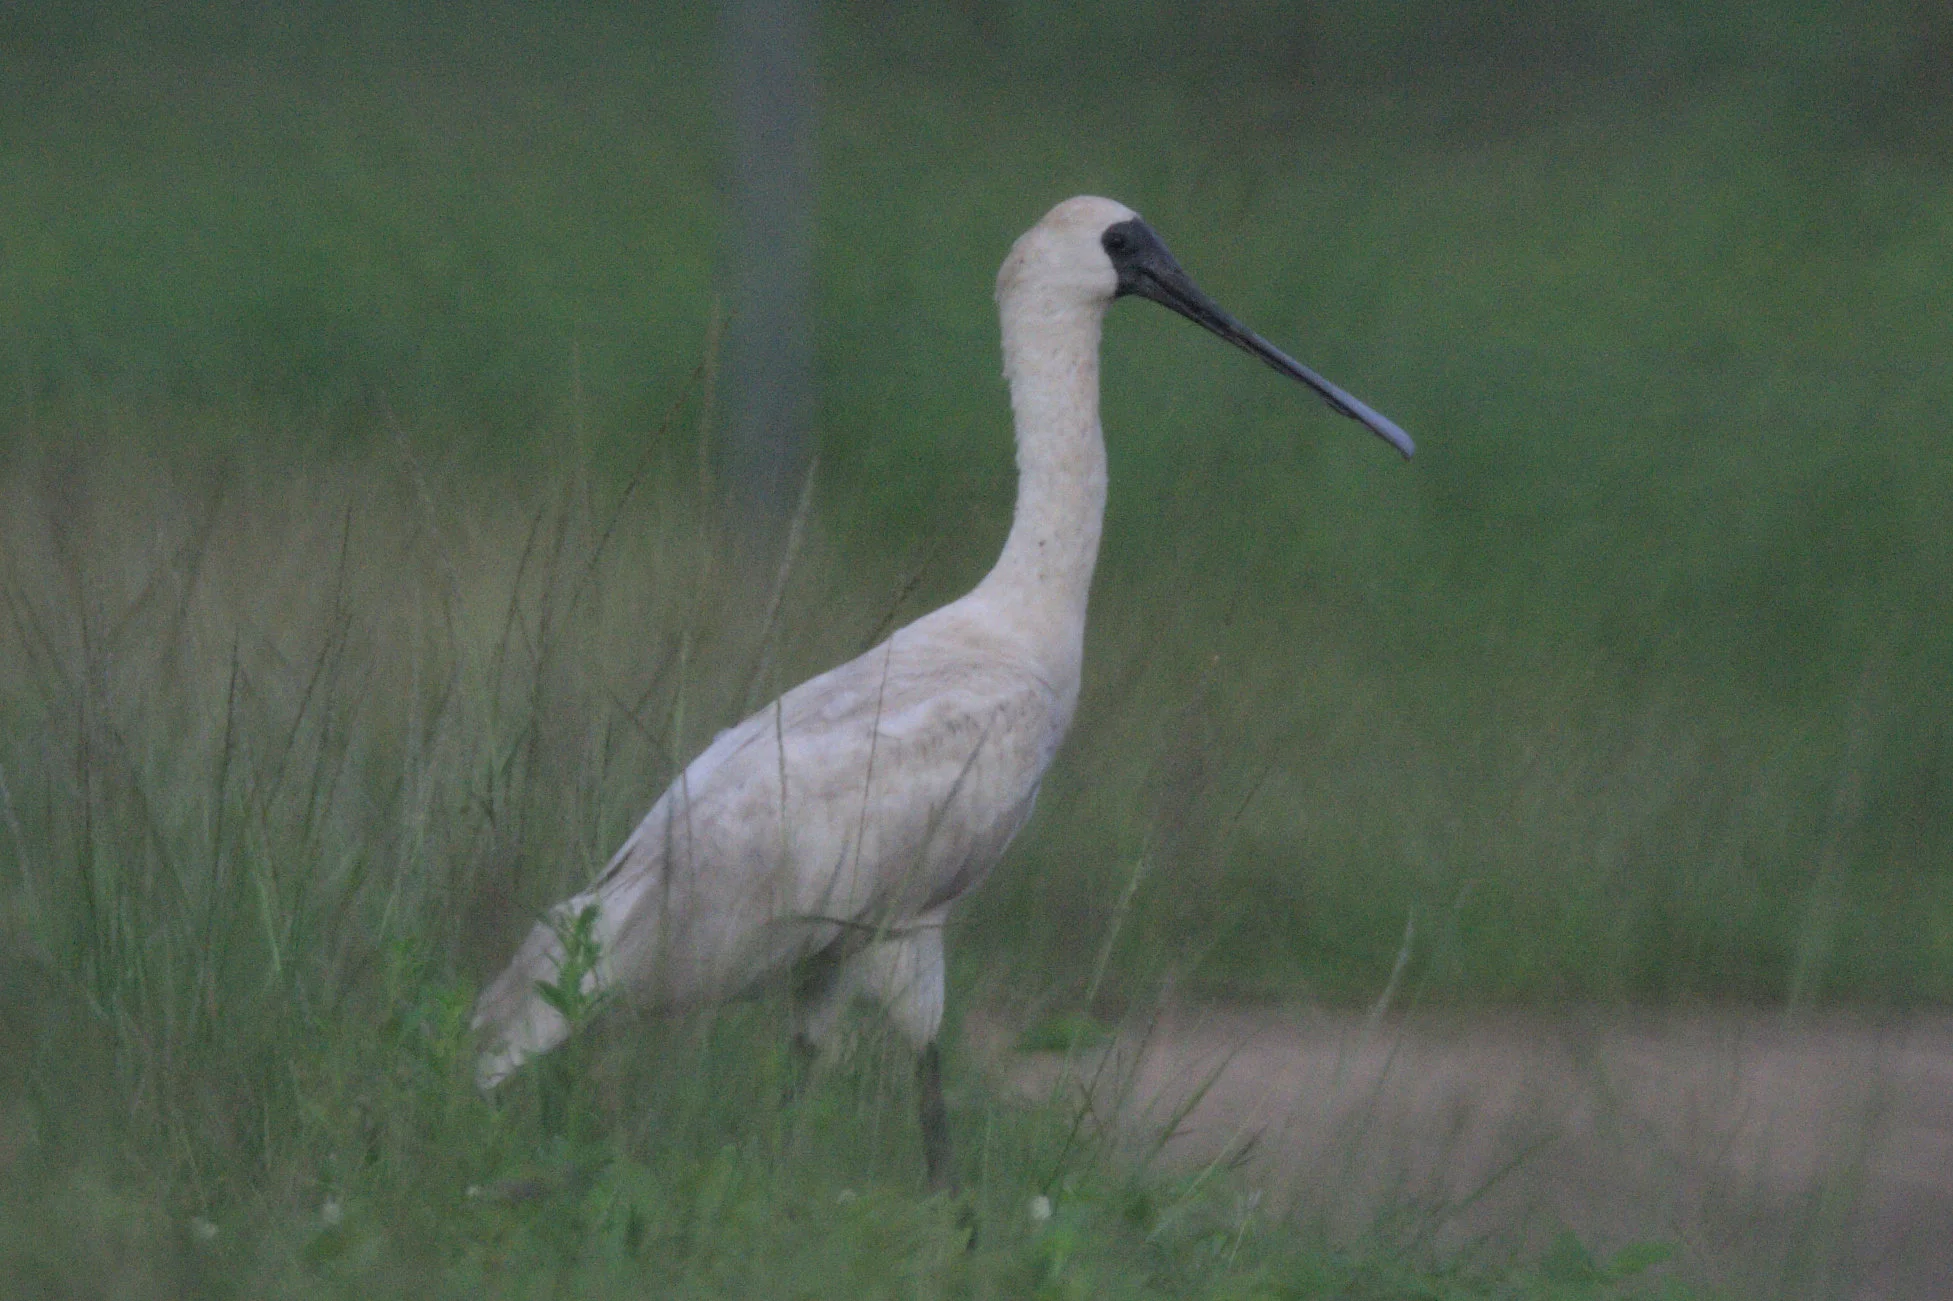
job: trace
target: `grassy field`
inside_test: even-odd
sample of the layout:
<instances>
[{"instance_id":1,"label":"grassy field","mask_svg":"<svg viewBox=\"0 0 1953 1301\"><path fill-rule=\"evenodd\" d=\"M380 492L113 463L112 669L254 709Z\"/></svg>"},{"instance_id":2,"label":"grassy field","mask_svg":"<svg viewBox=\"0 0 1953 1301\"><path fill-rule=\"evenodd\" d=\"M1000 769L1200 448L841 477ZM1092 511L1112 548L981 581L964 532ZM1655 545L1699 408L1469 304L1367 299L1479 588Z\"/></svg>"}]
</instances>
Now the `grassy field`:
<instances>
[{"instance_id":1,"label":"grassy field","mask_svg":"<svg viewBox=\"0 0 1953 1301\"><path fill-rule=\"evenodd\" d=\"M1066 193L1106 192L1140 207L1221 302L1412 430L1421 455L1406 467L1248 362L1145 306L1120 305L1108 329L1105 414L1114 483L1079 721L1025 835L953 933L953 1005L1112 1018L1176 994L1370 1003L1404 954L1404 1001L1937 1005L1953 997L1952 462L1945 449L1953 132L1948 27L1928 10L1779 5L1744 18L1653 19L1538 4L1502 25L1411 3L1344 18L1239 1L1195 24L1172 6L829 11L823 40L819 479L775 623L759 618L771 576L728 572L702 484L718 208L706 25L626 7L64 7L0 20L0 1271L42 1295L618 1293L745 1295L1601 1296L1632 1289L1569 1245L1540 1262L1427 1260L1398 1242L1324 1245L1257 1215L1230 1174L1135 1168L1052 1109L1006 1107L965 1071L952 1099L983 1240L921 1187L904 1070L872 1036L788 1107L773 1002L659 1027L607 1016L560 1069L491 1107L466 1086L465 1009L534 909L588 876L680 763L748 706L974 582L1002 539L1013 483L989 281L1013 235ZM1100 945L1111 954L1095 1007L1081 1008Z\"/></svg>"}]
</instances>

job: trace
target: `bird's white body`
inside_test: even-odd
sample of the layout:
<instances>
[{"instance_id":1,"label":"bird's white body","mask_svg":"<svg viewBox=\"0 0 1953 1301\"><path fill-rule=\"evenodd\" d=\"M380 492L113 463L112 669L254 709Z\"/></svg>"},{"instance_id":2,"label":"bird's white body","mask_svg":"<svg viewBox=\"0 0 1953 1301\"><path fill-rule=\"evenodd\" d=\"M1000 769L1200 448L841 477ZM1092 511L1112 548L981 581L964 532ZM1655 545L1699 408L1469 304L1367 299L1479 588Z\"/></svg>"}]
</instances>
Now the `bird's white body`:
<instances>
[{"instance_id":1,"label":"bird's white body","mask_svg":"<svg viewBox=\"0 0 1953 1301\"><path fill-rule=\"evenodd\" d=\"M1005 368L1015 419L1019 488L1013 524L998 563L971 593L904 628L863 656L803 684L716 739L664 793L591 889L552 909L477 1003L475 1025L487 1036L477 1076L489 1088L573 1028L538 988L560 985L570 927L594 906L598 962L584 980L584 993L624 987L655 1007L691 1006L735 996L787 971L796 971L798 1039L817 1046L854 995L877 999L917 1050L917 1096L926 1168L934 1187L956 1187L936 1045L944 998L942 924L952 904L988 874L1030 815L1039 785L1072 720L1078 696L1087 603L1106 501L1106 460L1099 418L1098 352L1103 314L1116 297L1131 293L1163 304L1317 392L1332 407L1410 456L1414 445L1402 429L1238 323L1193 284L1152 230L1123 204L1084 196L1059 204L1013 245L996 281Z\"/></svg>"},{"instance_id":2,"label":"bird's white body","mask_svg":"<svg viewBox=\"0 0 1953 1301\"><path fill-rule=\"evenodd\" d=\"M840 959L801 1011L801 1032L818 1043L849 997L874 997L918 1050L935 1039L944 1006L942 923L950 905L987 875L1029 816L1040 782L1071 722L1078 696L1086 609L1106 498L1106 462L1097 401L1100 322L1119 285L1099 235L1135 214L1109 199L1077 198L1059 205L1017 242L997 278L1004 360L1015 417L1020 489L1012 528L998 563L970 594L908 625L865 654L801 685L717 738L663 794L591 889L552 909L478 1003L475 1025L489 1033L478 1076L487 1088L567 1035L570 1026L535 990L558 976L566 923L594 903L600 960L586 986L628 989L655 1007L691 1006L735 996L818 954Z\"/></svg>"}]
</instances>

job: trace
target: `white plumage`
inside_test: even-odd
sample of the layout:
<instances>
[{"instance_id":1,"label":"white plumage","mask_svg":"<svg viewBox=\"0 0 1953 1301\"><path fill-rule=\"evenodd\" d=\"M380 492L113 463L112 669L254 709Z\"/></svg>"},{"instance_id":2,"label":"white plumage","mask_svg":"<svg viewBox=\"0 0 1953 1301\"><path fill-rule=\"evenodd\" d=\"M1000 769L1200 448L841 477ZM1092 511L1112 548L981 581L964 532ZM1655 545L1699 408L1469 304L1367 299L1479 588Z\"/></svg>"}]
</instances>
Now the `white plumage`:
<instances>
[{"instance_id":1,"label":"white plumage","mask_svg":"<svg viewBox=\"0 0 1953 1301\"><path fill-rule=\"evenodd\" d=\"M1155 298L1315 388L1332 404L1409 453L1409 440L1394 425L1251 335L1199 293L1143 221L1114 201L1080 196L1060 204L1016 242L997 279L1004 362L1016 423L1019 493L1012 527L998 563L971 593L907 626L864 655L803 684L718 737L667 789L590 889L553 908L479 1000L474 1023L486 1038L477 1076L486 1089L563 1039L570 1026L536 989L558 979L566 925L594 904L600 959L584 990L623 988L656 1009L730 999L798 967L803 998L795 1011L800 1038L818 1045L850 997L875 999L917 1050L925 1148L932 1184L952 1185L935 1044L944 1004L942 925L951 904L985 878L1030 814L1040 781L1071 721L1079 691L1084 621L1105 503L1106 469L1098 409L1099 324L1113 298L1131 292Z\"/></svg>"}]
</instances>

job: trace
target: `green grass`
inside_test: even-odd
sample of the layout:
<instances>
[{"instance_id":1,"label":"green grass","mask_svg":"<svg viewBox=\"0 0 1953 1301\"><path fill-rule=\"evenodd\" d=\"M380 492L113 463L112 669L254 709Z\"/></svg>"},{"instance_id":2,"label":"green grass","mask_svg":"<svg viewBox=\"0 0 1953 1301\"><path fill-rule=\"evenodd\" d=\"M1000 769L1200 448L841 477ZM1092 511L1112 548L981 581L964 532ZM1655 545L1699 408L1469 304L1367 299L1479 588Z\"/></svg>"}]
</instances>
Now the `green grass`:
<instances>
[{"instance_id":1,"label":"green grass","mask_svg":"<svg viewBox=\"0 0 1953 1301\"><path fill-rule=\"evenodd\" d=\"M1397 973L1407 1001L1944 1005L1953 993L1953 744L1939 700L1952 673L1953 468L1944 437L1952 121L1943 19L1901 4L1842 20L1815 4L1700 17L1537 3L1506 22L1408 2L1345 16L1236 1L1192 25L1176 6L833 8L826 18L820 233L820 471L808 542L770 632L700 521L697 371L711 314L718 217L706 23L632 6L63 7L0 18L0 1135L7 1266L44 1291L603 1290L654 1258L675 1292L774 1295L789 1277L822 1294L1585 1295L1571 1249L1535 1267L1409 1259L1387 1242L1339 1252L1235 1211L1239 1187L1062 1149L1068 1116L988 1099L971 1073L956 1111L986 1236L966 1255L954 1213L922 1199L903 1071L871 1050L783 1109L771 1004L667 1028L603 1021L568 1080L582 1132L533 1091L493 1108L467 1090L457 1017L536 908L584 881L681 762L749 705L974 582L1002 539L1013 481L989 283L1009 241L1057 197L1098 190L1141 207L1215 296L1420 438L1409 467L1180 321L1123 303L1108 324L1105 413L1114 482L1079 720L1026 833L952 937L955 998L1078 1027L1176 991L1368 1005ZM541 1168L565 1183L537 1204L464 1196ZM1060 1203L1043 1230L1022 1209L1040 1190Z\"/></svg>"},{"instance_id":2,"label":"green grass","mask_svg":"<svg viewBox=\"0 0 1953 1301\"><path fill-rule=\"evenodd\" d=\"M196 485L159 460L50 458L8 501L10 647L23 671L6 722L4 821L18 872L6 915L8 997L0 1006L0 1275L12 1295L1312 1296L1653 1295L1643 1254L1597 1261L1570 1238L1536 1264L1443 1258L1394 1239L1338 1247L1289 1227L1220 1161L1196 1171L1142 1162L1063 1096L1037 1106L992 1095L976 1066L952 1057L954 1110L968 1200L924 1197L906 1050L869 1031L790 1100L783 997L663 1021L565 1003L584 1033L488 1101L473 1089L472 995L540 905L588 876L680 754L752 677L757 631L696 597L706 548L689 502L650 483L587 507L574 475L510 513L507 493L460 494L399 460L282 480L252 473ZM838 612L825 637L865 638L878 618L820 541L807 548L801 598ZM779 645L785 675L833 647ZM972 948L958 974L980 986L988 958Z\"/></svg>"}]
</instances>

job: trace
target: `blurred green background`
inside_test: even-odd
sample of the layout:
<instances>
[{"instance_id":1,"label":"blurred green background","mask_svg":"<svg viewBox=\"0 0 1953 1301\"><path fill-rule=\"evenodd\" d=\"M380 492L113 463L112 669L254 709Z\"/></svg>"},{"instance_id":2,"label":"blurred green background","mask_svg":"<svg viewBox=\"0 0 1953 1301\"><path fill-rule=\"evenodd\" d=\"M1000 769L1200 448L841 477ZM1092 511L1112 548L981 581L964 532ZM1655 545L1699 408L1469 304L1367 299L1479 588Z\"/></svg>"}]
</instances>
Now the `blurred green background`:
<instances>
[{"instance_id":1,"label":"blurred green background","mask_svg":"<svg viewBox=\"0 0 1953 1301\"><path fill-rule=\"evenodd\" d=\"M496 1110L468 1089L467 1005L539 907L586 880L685 759L744 709L973 584L1001 544L1015 485L990 286L1011 239L1064 196L1097 191L1140 209L1217 300L1416 435L1410 464L1247 359L1141 302L1113 309L1103 377L1113 484L1078 719L1027 832L954 923L951 1009L1110 1017L1176 996L1371 1004L1944 1007L1953 999L1953 469L1945 423L1953 402L1953 14L1915 0L1710 6L1577 3L831 3L820 12L814 497L773 625L758 616L775 573L726 567L708 485L726 192L713 16L683 4L0 3L0 1171L0 1270L49 1294L365 1288L520 1294L519 1278L629 1294L650 1250L695 1294L909 1293L886 1262L987 1295L1193 1295L1193 1279L1310 1277L1279 1295L1350 1294L1373 1265L1238 1253L1247 1229L1154 1188L1097 1202L1075 1138L952 1091L998 1234L966 1267L954 1216L906 1195L917 1157L878 1065L843 1099L780 1112L772 1004L703 1027L596 1026L565 1071ZM602 1177L528 1209L460 1195L497 1181L612 1124ZM1066 1237L1019 1223L1031 1192L1056 1194Z\"/></svg>"},{"instance_id":2,"label":"blurred green background","mask_svg":"<svg viewBox=\"0 0 1953 1301\"><path fill-rule=\"evenodd\" d=\"M1143 853L1147 863L1121 971L1198 941L1194 980L1218 989L1358 996L1381 985L1409 922L1432 987L1471 997L1945 1000L1953 991L1953 657L1945 321L1953 294L1953 22L1935 5L1613 6L1611 4L832 5L822 14L818 266L818 519L843 560L875 580L930 555L905 617L975 580L1001 540L1013 484L989 282L1013 235L1067 193L1107 192L1143 210L1219 300L1413 430L1423 450L1409 466L1165 314L1122 304L1108 329L1105 416L1115 477L1080 727L1014 860L968 912L969 942L1063 971ZM705 350L722 214L711 19L681 5L136 4L12 5L0 20L0 428L13 472L47 447L131 442L179 464L334 464L407 433L426 460L502 485L587 466L599 483L622 483Z\"/></svg>"}]
</instances>

